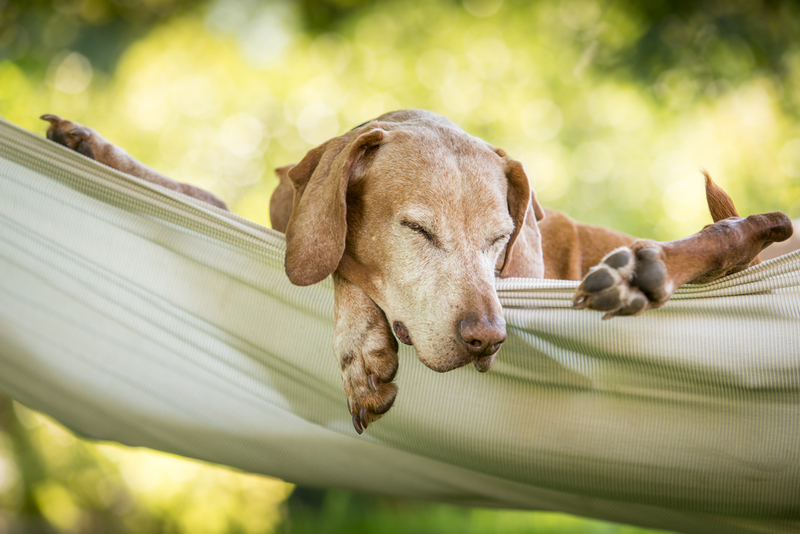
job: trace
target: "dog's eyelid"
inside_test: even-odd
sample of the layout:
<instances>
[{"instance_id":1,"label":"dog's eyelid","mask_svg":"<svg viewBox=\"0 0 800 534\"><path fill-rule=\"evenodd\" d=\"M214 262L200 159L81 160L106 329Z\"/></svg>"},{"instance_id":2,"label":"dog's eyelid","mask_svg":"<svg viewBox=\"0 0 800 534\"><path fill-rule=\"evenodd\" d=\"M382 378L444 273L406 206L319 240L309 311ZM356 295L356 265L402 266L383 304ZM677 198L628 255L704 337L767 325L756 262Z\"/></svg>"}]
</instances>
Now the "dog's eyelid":
<instances>
[{"instance_id":1,"label":"dog's eyelid","mask_svg":"<svg viewBox=\"0 0 800 534\"><path fill-rule=\"evenodd\" d=\"M509 232L510 233L505 233L501 235L496 236L495 238L490 241L491 245L494 245L501 241L507 241L510 237L511 233Z\"/></svg>"},{"instance_id":2,"label":"dog's eyelid","mask_svg":"<svg viewBox=\"0 0 800 534\"><path fill-rule=\"evenodd\" d=\"M438 241L432 232L428 231L425 227L417 223L411 222L412 221L403 220L400 224L406 227L413 231L422 235L429 241L434 245L439 246Z\"/></svg>"},{"instance_id":3,"label":"dog's eyelid","mask_svg":"<svg viewBox=\"0 0 800 534\"><path fill-rule=\"evenodd\" d=\"M490 250L495 248L501 243L504 247L509 240L512 232L508 232L494 237L487 240L488 245L486 250Z\"/></svg>"},{"instance_id":4,"label":"dog's eyelid","mask_svg":"<svg viewBox=\"0 0 800 534\"><path fill-rule=\"evenodd\" d=\"M423 226L420 224L404 219L402 220L401 220L400 224L409 228L416 231L423 230L424 230Z\"/></svg>"}]
</instances>

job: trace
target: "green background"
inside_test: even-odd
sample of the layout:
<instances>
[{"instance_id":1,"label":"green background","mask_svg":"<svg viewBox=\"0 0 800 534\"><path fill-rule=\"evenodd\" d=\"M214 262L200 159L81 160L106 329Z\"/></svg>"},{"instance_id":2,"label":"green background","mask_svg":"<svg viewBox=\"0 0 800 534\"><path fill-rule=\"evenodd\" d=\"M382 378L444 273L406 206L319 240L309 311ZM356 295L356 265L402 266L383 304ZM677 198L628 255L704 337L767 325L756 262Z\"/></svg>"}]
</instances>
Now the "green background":
<instances>
[{"instance_id":1,"label":"green background","mask_svg":"<svg viewBox=\"0 0 800 534\"><path fill-rule=\"evenodd\" d=\"M223 1L137 0L0 1L0 117L43 134L42 113L53 113L91 126L147 164L172 177L216 192L239 214L268 226L268 199L277 182L271 169L300 159L309 148L384 112L401 108L426 108L444 115L522 161L540 201L585 222L609 226L643 237L676 240L709 223L699 169L706 168L734 199L742 214L778 210L800 217L800 9L797 3L776 1L657 1L381 0ZM7 399L0 399L0 532L227 532L599 532L646 532L639 529L556 514L474 509L310 489L149 451L83 442L51 421Z\"/></svg>"}]
</instances>

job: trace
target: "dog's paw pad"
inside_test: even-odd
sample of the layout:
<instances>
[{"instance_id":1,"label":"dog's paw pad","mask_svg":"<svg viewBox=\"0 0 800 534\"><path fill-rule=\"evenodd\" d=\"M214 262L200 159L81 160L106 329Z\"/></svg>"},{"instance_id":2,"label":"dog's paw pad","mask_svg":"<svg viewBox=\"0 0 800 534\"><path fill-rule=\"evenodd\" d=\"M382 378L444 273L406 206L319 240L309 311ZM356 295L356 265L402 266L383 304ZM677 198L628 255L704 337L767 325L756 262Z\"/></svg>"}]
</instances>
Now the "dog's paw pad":
<instances>
[{"instance_id":1,"label":"dog's paw pad","mask_svg":"<svg viewBox=\"0 0 800 534\"><path fill-rule=\"evenodd\" d=\"M628 295L629 286L628 282L633 268L633 253L628 249L618 249L607 255L601 263L591 268L579 287L572 305L577 309L587 308L604 311L612 311L621 308Z\"/></svg>"},{"instance_id":2,"label":"dog's paw pad","mask_svg":"<svg viewBox=\"0 0 800 534\"><path fill-rule=\"evenodd\" d=\"M628 278L631 274L636 265L632 251L626 248L622 248L611 252L603 259L602 263L618 271L623 278Z\"/></svg>"},{"instance_id":3,"label":"dog's paw pad","mask_svg":"<svg viewBox=\"0 0 800 534\"><path fill-rule=\"evenodd\" d=\"M580 285L573 300L573 307L577 309L590 309L607 312L603 319L609 319L616 316L627 316L638 315L650 308L660 306L670 295L667 282L666 269L661 259L659 250L652 248L643 248L635 252L626 246L610 252L597 266L591 268Z\"/></svg>"},{"instance_id":4,"label":"dog's paw pad","mask_svg":"<svg viewBox=\"0 0 800 534\"><path fill-rule=\"evenodd\" d=\"M659 250L652 248L644 248L636 251L636 269L633 284L645 294L649 300L655 303L663 303L668 299L672 292L671 284L668 283L667 276L667 269L661 258Z\"/></svg>"},{"instance_id":5,"label":"dog's paw pad","mask_svg":"<svg viewBox=\"0 0 800 534\"><path fill-rule=\"evenodd\" d=\"M618 308L605 314L602 320L607 320L617 316L635 316L647 310L649 306L649 302L646 296L635 288L631 288L629 297L626 306Z\"/></svg>"},{"instance_id":6,"label":"dog's paw pad","mask_svg":"<svg viewBox=\"0 0 800 534\"><path fill-rule=\"evenodd\" d=\"M590 272L585 278L582 284L584 289L588 293L598 293L610 288L618 282L618 276L614 276L614 271L602 266Z\"/></svg>"}]
</instances>

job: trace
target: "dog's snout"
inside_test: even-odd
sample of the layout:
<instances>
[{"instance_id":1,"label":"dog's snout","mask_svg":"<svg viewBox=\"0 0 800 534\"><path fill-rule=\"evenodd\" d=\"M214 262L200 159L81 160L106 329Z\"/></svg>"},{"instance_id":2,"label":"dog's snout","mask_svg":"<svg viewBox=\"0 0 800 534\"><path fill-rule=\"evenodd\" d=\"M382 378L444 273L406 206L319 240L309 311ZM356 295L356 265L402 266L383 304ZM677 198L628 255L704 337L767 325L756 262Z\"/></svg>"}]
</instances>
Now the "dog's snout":
<instances>
[{"instance_id":1,"label":"dog's snout","mask_svg":"<svg viewBox=\"0 0 800 534\"><path fill-rule=\"evenodd\" d=\"M497 352L502 344L506 339L506 334L505 323L501 316L496 315L492 317L482 316L475 314L468 314L459 322L459 332L461 339L470 353L479 356L488 356Z\"/></svg>"}]
</instances>

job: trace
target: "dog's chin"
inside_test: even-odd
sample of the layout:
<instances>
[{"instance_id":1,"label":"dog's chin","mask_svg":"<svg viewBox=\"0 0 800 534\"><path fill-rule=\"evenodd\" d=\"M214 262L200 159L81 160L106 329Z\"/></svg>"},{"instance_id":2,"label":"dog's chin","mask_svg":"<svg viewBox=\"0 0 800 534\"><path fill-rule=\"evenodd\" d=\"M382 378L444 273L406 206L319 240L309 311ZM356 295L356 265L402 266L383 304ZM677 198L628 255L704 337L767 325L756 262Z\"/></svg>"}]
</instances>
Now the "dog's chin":
<instances>
[{"instance_id":1,"label":"dog's chin","mask_svg":"<svg viewBox=\"0 0 800 534\"><path fill-rule=\"evenodd\" d=\"M477 358L472 362L474 366L479 372L484 373L490 370L492 366L495 359L496 353L491 355Z\"/></svg>"},{"instance_id":2,"label":"dog's chin","mask_svg":"<svg viewBox=\"0 0 800 534\"><path fill-rule=\"evenodd\" d=\"M454 370L472 363L479 372L484 373L489 371L495 359L496 353L491 355L477 357L470 354L454 354L447 358L429 359L425 359L418 354L420 361L430 369L437 372L442 373Z\"/></svg>"}]
</instances>

